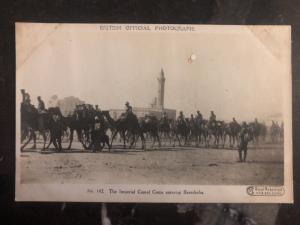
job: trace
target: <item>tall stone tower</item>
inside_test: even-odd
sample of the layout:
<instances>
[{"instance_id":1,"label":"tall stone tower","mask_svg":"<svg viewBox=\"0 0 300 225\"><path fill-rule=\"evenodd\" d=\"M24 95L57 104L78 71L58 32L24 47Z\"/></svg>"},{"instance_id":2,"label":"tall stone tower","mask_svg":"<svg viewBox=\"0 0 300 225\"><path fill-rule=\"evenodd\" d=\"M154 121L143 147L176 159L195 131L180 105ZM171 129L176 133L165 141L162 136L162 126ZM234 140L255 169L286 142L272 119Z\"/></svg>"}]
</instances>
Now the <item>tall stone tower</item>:
<instances>
[{"instance_id":1,"label":"tall stone tower","mask_svg":"<svg viewBox=\"0 0 300 225\"><path fill-rule=\"evenodd\" d=\"M158 108L163 109L164 107L164 92L165 78L163 69L161 69L160 76L157 78L158 82L158 89L157 106Z\"/></svg>"}]
</instances>

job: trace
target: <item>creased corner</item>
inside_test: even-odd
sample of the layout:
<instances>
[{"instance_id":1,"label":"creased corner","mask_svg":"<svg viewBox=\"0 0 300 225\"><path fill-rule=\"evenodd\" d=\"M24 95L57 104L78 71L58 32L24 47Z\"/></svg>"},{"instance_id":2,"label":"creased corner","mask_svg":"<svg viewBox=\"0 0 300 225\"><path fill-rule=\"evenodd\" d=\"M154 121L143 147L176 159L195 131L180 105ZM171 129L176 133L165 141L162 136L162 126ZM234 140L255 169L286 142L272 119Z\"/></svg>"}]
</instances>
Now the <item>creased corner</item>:
<instances>
[{"instance_id":1,"label":"creased corner","mask_svg":"<svg viewBox=\"0 0 300 225\"><path fill-rule=\"evenodd\" d=\"M51 24L31 23L16 23L16 70L20 69L26 62L43 44L58 28L62 24Z\"/></svg>"},{"instance_id":2,"label":"creased corner","mask_svg":"<svg viewBox=\"0 0 300 225\"><path fill-rule=\"evenodd\" d=\"M290 26L284 26L280 25L276 26L269 26L265 25L267 26L247 26L248 30L256 39L273 57L278 60L282 60L282 59L285 55L284 49L286 49L286 45L290 44L291 40L290 39L290 33L291 31Z\"/></svg>"}]
</instances>

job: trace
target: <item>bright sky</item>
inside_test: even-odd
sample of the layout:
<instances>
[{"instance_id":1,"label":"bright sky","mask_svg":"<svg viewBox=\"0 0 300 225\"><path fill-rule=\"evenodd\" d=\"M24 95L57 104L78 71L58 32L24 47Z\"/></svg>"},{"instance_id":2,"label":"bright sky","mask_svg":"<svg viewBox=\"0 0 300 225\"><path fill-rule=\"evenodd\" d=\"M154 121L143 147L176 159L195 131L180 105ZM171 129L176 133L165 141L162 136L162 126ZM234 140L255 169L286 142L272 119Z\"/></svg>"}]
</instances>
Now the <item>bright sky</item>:
<instances>
[{"instance_id":1,"label":"bright sky","mask_svg":"<svg viewBox=\"0 0 300 225\"><path fill-rule=\"evenodd\" d=\"M36 104L36 98L39 94L46 102L54 93L60 97L75 96L91 104L98 104L101 109L124 108L124 102L129 101L133 107L147 107L157 93L157 79L162 67L166 76L165 90L165 107L184 111L187 116L199 109L207 118L210 111L214 110L218 118L227 119L235 117L241 120L249 120L255 117L265 118L271 115L282 113L284 93L286 89L285 84L290 81L290 31L288 27L270 26L255 27L235 26L197 26L196 32L124 32L100 31L97 24L89 25L25 24L19 23L16 28L17 54L17 96L20 97L20 89L23 88L30 93L33 103ZM197 58L190 64L188 59L193 53Z\"/></svg>"}]
</instances>

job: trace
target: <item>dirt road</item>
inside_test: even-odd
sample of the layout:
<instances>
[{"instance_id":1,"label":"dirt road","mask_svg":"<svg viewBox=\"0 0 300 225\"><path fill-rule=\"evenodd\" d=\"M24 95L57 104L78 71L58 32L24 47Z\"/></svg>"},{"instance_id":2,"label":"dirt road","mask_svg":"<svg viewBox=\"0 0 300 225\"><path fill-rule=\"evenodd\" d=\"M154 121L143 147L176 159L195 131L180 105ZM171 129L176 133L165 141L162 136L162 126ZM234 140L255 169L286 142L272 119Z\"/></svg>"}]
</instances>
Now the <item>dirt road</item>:
<instances>
[{"instance_id":1,"label":"dirt road","mask_svg":"<svg viewBox=\"0 0 300 225\"><path fill-rule=\"evenodd\" d=\"M90 183L113 184L190 184L205 185L209 184L238 185L258 184L275 185L279 185L283 184L283 147L272 145L264 145L257 149L249 149L248 154L248 162L244 163L237 162L238 158L237 150L210 149L187 147L182 147L170 148L164 147L160 149L143 151L136 149L125 149L118 148L109 153L105 148L103 152L92 153L86 150L82 150L81 146L78 142L73 145L74 149L70 151L65 151L61 153L57 153L52 149L45 152L38 150L25 150L21 155L21 183Z\"/></svg>"}]
</instances>

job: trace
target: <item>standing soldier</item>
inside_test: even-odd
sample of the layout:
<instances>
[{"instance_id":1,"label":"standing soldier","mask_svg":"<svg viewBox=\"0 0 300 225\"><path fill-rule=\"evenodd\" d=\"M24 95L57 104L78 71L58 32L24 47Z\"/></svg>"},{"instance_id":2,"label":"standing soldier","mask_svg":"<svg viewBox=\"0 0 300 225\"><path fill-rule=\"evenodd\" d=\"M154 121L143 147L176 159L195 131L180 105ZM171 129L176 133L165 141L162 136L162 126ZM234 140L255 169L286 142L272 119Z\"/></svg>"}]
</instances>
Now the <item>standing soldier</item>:
<instances>
[{"instance_id":1,"label":"standing soldier","mask_svg":"<svg viewBox=\"0 0 300 225\"><path fill-rule=\"evenodd\" d=\"M95 115L94 122L91 133L91 146L92 150L96 150L99 147L100 143L99 139L101 138L102 134L102 129L103 131L102 126L104 125L102 125L100 120L98 116L96 116Z\"/></svg>"},{"instance_id":2,"label":"standing soldier","mask_svg":"<svg viewBox=\"0 0 300 225\"><path fill-rule=\"evenodd\" d=\"M239 158L240 162L246 162L247 152L247 148L249 140L249 136L246 122L243 122L240 134L240 138L239 153Z\"/></svg>"},{"instance_id":3,"label":"standing soldier","mask_svg":"<svg viewBox=\"0 0 300 225\"><path fill-rule=\"evenodd\" d=\"M50 144L53 143L53 144L58 151L60 151L62 150L61 141L62 133L63 135L62 119L61 115L58 113L56 113L52 115L50 130Z\"/></svg>"},{"instance_id":4,"label":"standing soldier","mask_svg":"<svg viewBox=\"0 0 300 225\"><path fill-rule=\"evenodd\" d=\"M94 122L91 133L91 145L88 147L91 147L92 150L95 151L99 148L103 148L105 143L106 144L110 150L109 138L107 134L106 136L105 130L105 126L104 121L103 121L97 116L95 116L94 121ZM103 144L103 146L100 145Z\"/></svg>"}]
</instances>

